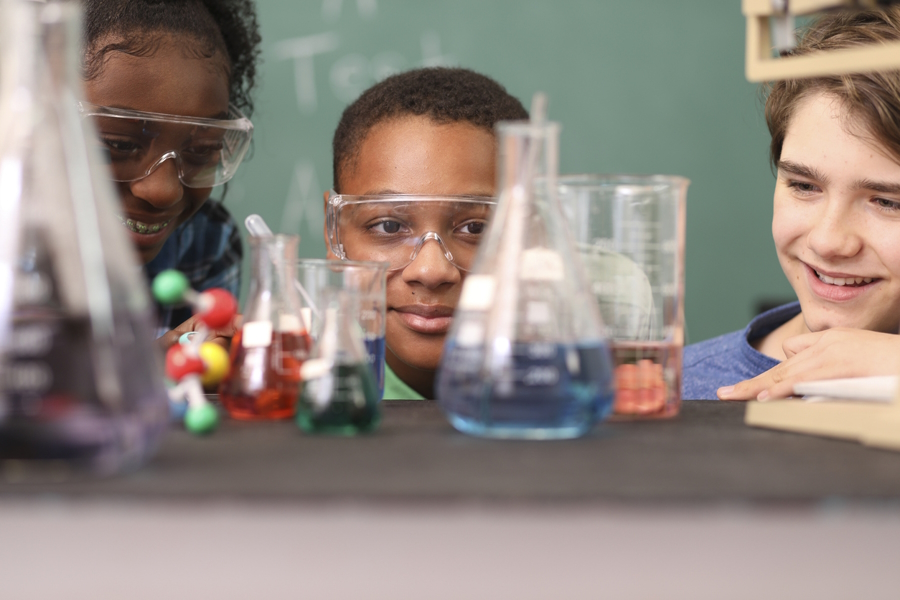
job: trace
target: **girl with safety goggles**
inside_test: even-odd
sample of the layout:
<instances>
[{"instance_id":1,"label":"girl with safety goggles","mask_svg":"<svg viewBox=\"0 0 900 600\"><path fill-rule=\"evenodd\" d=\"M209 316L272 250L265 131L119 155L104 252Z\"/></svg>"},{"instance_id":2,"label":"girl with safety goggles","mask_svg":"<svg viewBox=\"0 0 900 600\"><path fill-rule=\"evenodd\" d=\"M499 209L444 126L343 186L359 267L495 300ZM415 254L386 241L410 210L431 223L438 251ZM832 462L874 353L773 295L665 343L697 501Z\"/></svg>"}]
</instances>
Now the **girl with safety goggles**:
<instances>
[{"instance_id":1,"label":"girl with safety goggles","mask_svg":"<svg viewBox=\"0 0 900 600\"><path fill-rule=\"evenodd\" d=\"M101 152L107 160L121 199L119 220L128 231L150 278L169 267L183 271L197 291L220 286L237 295L240 287L241 244L239 230L227 210L218 202L208 202L213 188L230 181L247 152L254 127L242 111L249 113L260 41L253 0L85 0L85 101L80 105L81 115L94 123ZM165 346L194 328L189 309L162 310L160 333ZM218 331L220 343L226 344L235 330L230 326Z\"/></svg>"}]
</instances>

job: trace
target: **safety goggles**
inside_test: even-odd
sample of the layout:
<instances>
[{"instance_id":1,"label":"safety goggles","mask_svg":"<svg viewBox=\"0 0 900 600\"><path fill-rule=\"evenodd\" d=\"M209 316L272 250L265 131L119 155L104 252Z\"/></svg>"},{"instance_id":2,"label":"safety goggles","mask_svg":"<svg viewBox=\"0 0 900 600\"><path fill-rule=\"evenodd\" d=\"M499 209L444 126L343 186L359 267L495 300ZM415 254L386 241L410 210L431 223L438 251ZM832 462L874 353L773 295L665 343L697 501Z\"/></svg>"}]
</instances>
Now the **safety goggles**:
<instances>
[{"instance_id":1,"label":"safety goggles","mask_svg":"<svg viewBox=\"0 0 900 600\"><path fill-rule=\"evenodd\" d=\"M254 126L237 108L231 106L226 119L212 119L155 113L99 106L81 102L78 107L83 117L91 119L98 134L100 147L110 167L113 181L132 182L146 177L168 160L174 160L179 179L184 186L195 188L206 188L220 185L231 179L248 150Z\"/></svg>"},{"instance_id":2,"label":"safety goggles","mask_svg":"<svg viewBox=\"0 0 900 600\"><path fill-rule=\"evenodd\" d=\"M494 198L474 196L367 195L362 196L336 194L331 191L325 212L331 251L340 259L389 262L389 271L402 270L414 261L429 241L437 243L445 259L461 270L469 270L496 204Z\"/></svg>"}]
</instances>

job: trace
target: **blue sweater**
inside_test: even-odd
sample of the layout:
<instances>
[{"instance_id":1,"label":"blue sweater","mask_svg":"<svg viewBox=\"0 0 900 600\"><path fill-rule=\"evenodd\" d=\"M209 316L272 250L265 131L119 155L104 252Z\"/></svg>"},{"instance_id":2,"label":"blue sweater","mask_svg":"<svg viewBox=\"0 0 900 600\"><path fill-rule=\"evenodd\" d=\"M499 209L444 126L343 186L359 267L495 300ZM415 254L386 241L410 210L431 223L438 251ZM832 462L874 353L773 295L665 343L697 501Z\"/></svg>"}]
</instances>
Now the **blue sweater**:
<instances>
[{"instance_id":1,"label":"blue sweater","mask_svg":"<svg viewBox=\"0 0 900 600\"><path fill-rule=\"evenodd\" d=\"M720 387L734 384L757 376L777 365L778 361L759 352L751 346L752 342L768 334L801 312L798 301L775 308L759 315L751 321L745 329L685 347L683 361L682 398L687 400L694 399L717 399L716 390Z\"/></svg>"}]
</instances>

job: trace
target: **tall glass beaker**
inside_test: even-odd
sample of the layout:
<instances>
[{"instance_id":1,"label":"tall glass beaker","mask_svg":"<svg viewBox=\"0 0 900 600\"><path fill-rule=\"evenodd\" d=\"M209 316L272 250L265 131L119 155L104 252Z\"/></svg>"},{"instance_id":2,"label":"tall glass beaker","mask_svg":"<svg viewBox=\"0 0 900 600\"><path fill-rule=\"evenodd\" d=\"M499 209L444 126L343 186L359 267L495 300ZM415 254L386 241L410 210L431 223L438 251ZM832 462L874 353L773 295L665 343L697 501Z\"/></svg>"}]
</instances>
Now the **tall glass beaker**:
<instances>
[{"instance_id":1,"label":"tall glass beaker","mask_svg":"<svg viewBox=\"0 0 900 600\"><path fill-rule=\"evenodd\" d=\"M220 398L223 405L232 417L247 420L288 418L294 415L301 379L300 370L310 351L310 338L301 318L301 304L293 274L299 240L297 235L276 235L269 237L250 237L252 266L249 296L244 310L242 327L232 340L230 357L231 367L229 373L220 385Z\"/></svg>"},{"instance_id":2,"label":"tall glass beaker","mask_svg":"<svg viewBox=\"0 0 900 600\"><path fill-rule=\"evenodd\" d=\"M557 195L556 182L559 126L555 123L506 122L499 124L498 207L462 289L461 296L444 349L437 385L438 400L454 426L463 432L490 437L529 438L569 438L584 434L612 408L612 366L596 303L590 295L571 243Z\"/></svg>"},{"instance_id":3,"label":"tall glass beaker","mask_svg":"<svg viewBox=\"0 0 900 600\"><path fill-rule=\"evenodd\" d=\"M79 470L105 474L139 465L154 450L168 422L168 406L158 350L153 342L151 307L134 250L115 217L118 202L107 172L96 155L96 134L79 115L81 36L80 3L75 1L42 2L7 0L2 4L0 87L0 468L24 477L49 471L54 478Z\"/></svg>"},{"instance_id":4,"label":"tall glass beaker","mask_svg":"<svg viewBox=\"0 0 900 600\"><path fill-rule=\"evenodd\" d=\"M683 341L684 250L686 193L690 181L681 177L657 175L570 175L559 178L559 193L581 261L586 267L591 288L598 302L616 362L615 417L642 418L672 417L678 413L681 399L681 360Z\"/></svg>"}]
</instances>

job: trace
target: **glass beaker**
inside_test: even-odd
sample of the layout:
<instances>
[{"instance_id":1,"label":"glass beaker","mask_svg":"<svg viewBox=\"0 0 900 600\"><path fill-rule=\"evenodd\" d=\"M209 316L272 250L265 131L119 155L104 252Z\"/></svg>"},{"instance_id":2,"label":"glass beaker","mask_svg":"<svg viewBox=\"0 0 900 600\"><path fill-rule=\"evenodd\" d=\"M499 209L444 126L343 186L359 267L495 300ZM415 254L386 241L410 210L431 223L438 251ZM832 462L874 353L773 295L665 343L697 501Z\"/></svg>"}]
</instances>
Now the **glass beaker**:
<instances>
[{"instance_id":1,"label":"glass beaker","mask_svg":"<svg viewBox=\"0 0 900 600\"><path fill-rule=\"evenodd\" d=\"M0 86L0 471L25 478L62 477L77 470L105 474L137 466L151 455L168 423L168 405L160 359L152 334L152 310L133 247L115 216L119 203L107 172L97 154L96 132L79 114L81 38L81 10L79 1L40 2L8 0L2 3Z\"/></svg>"},{"instance_id":2,"label":"glass beaker","mask_svg":"<svg viewBox=\"0 0 900 600\"><path fill-rule=\"evenodd\" d=\"M684 321L683 312L685 209L688 180L681 177L657 175L572 175L559 178L560 199L569 222L581 262L585 265L592 290L598 301L616 362L616 388L615 413L617 417L670 417L678 414L681 398L681 363Z\"/></svg>"},{"instance_id":3,"label":"glass beaker","mask_svg":"<svg viewBox=\"0 0 900 600\"><path fill-rule=\"evenodd\" d=\"M362 330L358 324L360 298L343 289L331 287L325 290L318 296L322 325L318 331L310 359L305 362L301 371L303 382L297 409L297 423L304 431L348 435L370 431L376 427L380 418L378 405L380 396L363 341Z\"/></svg>"},{"instance_id":4,"label":"glass beaker","mask_svg":"<svg viewBox=\"0 0 900 600\"><path fill-rule=\"evenodd\" d=\"M465 283L445 346L437 381L437 396L452 424L461 431L481 436L537 439L577 437L589 431L596 419L604 417L612 408L612 366L596 303L590 294L569 237L556 191L557 151L559 128L557 123L505 122L499 124L498 206Z\"/></svg>"},{"instance_id":5,"label":"glass beaker","mask_svg":"<svg viewBox=\"0 0 900 600\"><path fill-rule=\"evenodd\" d=\"M361 329L368 363L372 368L379 394L379 399L383 396L385 371L385 324L386 302L386 276L389 264L384 262L314 259L299 259L297 263L297 279L305 292L301 292L304 318L312 337L316 340L324 322L324 315L318 307L327 300L327 295L338 289L343 289L356 298L357 304L356 321Z\"/></svg>"},{"instance_id":6,"label":"glass beaker","mask_svg":"<svg viewBox=\"0 0 900 600\"><path fill-rule=\"evenodd\" d=\"M293 268L299 242L298 235L278 235L267 237L250 237L252 267L250 287L241 328L232 340L230 358L231 366L229 374L220 385L220 398L223 405L233 418L246 420L288 418L293 416L300 387L300 370L309 353L311 342L301 317L301 304L293 277Z\"/></svg>"}]
</instances>

